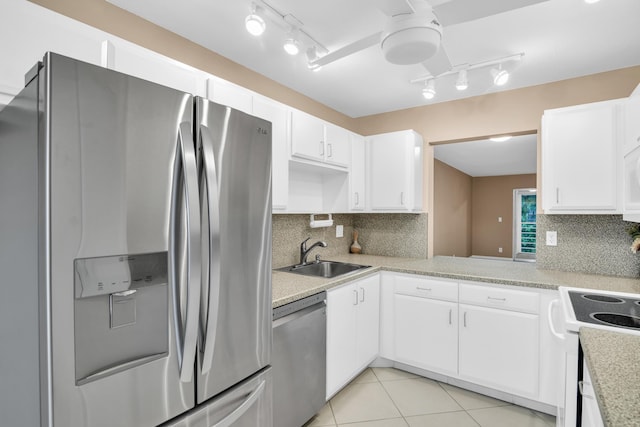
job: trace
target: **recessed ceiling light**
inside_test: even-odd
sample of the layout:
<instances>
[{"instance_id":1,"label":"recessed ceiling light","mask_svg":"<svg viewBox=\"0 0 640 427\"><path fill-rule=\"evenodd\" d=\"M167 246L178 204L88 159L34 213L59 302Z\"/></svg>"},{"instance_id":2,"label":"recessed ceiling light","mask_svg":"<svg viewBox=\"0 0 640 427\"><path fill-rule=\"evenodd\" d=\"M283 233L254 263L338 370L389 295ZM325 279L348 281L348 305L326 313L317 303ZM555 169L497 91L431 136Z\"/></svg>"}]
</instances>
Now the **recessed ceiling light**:
<instances>
[{"instance_id":1,"label":"recessed ceiling light","mask_svg":"<svg viewBox=\"0 0 640 427\"><path fill-rule=\"evenodd\" d=\"M599 2L599 0L584 0L585 2L585 3L589 4L593 4Z\"/></svg>"}]
</instances>

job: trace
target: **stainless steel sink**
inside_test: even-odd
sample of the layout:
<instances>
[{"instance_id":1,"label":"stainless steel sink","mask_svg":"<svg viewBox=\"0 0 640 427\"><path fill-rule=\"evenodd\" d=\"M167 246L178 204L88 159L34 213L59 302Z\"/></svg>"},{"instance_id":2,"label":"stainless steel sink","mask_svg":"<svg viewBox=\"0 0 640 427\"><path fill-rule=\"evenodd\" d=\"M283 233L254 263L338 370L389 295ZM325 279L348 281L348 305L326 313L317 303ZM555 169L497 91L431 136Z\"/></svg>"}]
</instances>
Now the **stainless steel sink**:
<instances>
[{"instance_id":1,"label":"stainless steel sink","mask_svg":"<svg viewBox=\"0 0 640 427\"><path fill-rule=\"evenodd\" d=\"M371 266L331 261L320 261L318 262L310 263L302 265L294 265L278 269L278 271L282 271L309 276L328 278L332 278L357 271L364 268L368 268Z\"/></svg>"}]
</instances>

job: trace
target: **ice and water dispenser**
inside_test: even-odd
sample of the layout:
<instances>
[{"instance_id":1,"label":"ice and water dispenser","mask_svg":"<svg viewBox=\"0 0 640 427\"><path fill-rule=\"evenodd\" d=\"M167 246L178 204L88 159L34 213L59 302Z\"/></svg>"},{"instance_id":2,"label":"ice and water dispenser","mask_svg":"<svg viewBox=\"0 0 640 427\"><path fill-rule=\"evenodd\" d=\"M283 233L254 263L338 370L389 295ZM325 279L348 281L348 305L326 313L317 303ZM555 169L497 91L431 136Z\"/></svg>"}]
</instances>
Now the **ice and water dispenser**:
<instances>
[{"instance_id":1,"label":"ice and water dispenser","mask_svg":"<svg viewBox=\"0 0 640 427\"><path fill-rule=\"evenodd\" d=\"M76 384L81 385L168 355L168 297L167 252L149 254L114 256L78 259L74 260L75 276L75 358Z\"/></svg>"}]
</instances>

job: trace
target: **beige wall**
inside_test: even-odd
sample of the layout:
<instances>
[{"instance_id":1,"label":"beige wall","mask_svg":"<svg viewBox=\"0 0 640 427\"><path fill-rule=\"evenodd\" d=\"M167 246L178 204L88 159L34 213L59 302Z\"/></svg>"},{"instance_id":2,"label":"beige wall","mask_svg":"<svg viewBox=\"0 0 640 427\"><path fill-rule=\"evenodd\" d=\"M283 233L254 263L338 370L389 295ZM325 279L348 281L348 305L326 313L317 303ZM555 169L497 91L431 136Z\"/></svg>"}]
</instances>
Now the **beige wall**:
<instances>
[{"instance_id":1,"label":"beige wall","mask_svg":"<svg viewBox=\"0 0 640 427\"><path fill-rule=\"evenodd\" d=\"M472 182L472 238L472 255L503 257L512 258L513 222L513 190L523 188L536 188L536 174L528 174L526 175L497 176L489 177L473 177ZM499 246L504 250L501 254L498 250ZM500 216L503 222L497 221Z\"/></svg>"},{"instance_id":2,"label":"beige wall","mask_svg":"<svg viewBox=\"0 0 640 427\"><path fill-rule=\"evenodd\" d=\"M441 255L467 257L471 255L472 211L472 177L438 160L434 160L434 242L433 255Z\"/></svg>"}]
</instances>

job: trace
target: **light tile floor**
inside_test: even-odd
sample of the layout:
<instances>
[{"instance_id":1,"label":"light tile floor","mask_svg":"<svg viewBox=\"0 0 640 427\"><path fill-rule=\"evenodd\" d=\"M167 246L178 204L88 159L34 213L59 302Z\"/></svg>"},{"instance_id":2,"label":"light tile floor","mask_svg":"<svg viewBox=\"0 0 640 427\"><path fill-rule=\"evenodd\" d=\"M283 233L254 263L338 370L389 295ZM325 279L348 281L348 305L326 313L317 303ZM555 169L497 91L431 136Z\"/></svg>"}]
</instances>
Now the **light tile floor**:
<instances>
[{"instance_id":1,"label":"light tile floor","mask_svg":"<svg viewBox=\"0 0 640 427\"><path fill-rule=\"evenodd\" d=\"M369 368L337 394L325 406L305 427L345 426L358 427L555 427L555 417L462 389L391 368Z\"/></svg>"}]
</instances>

